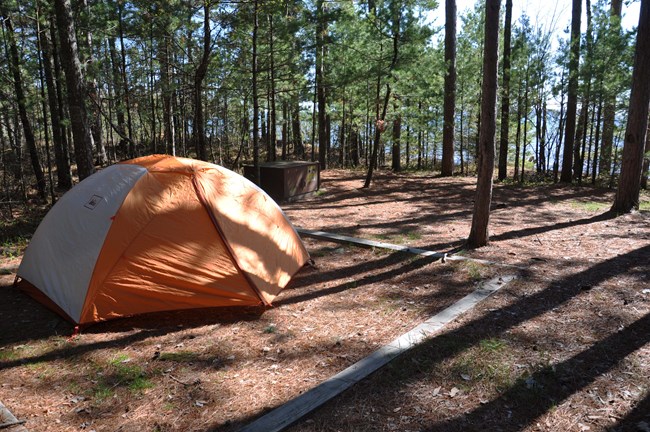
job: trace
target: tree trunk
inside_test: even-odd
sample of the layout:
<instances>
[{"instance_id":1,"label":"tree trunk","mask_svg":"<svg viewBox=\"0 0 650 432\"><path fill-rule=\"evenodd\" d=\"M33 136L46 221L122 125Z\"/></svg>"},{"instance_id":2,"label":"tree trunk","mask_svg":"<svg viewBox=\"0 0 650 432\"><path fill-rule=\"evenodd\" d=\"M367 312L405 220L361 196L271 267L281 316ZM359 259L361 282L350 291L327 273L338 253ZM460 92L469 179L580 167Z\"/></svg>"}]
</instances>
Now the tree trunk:
<instances>
[{"instance_id":1,"label":"tree trunk","mask_svg":"<svg viewBox=\"0 0 650 432\"><path fill-rule=\"evenodd\" d=\"M123 88L125 104L124 110L126 114L128 137L128 149L127 153L129 158L134 158L137 154L137 149L134 144L130 99L130 92L126 70L126 53L124 41L124 30L122 8L122 2L118 2L118 24L120 43L121 65L121 81Z\"/></svg>"},{"instance_id":2,"label":"tree trunk","mask_svg":"<svg viewBox=\"0 0 650 432\"><path fill-rule=\"evenodd\" d=\"M324 0L317 0L317 15L316 38L316 86L318 106L318 122L319 162L321 171L326 170L328 165L327 154L326 114L326 104L324 60L324 39L327 28L325 20L323 6Z\"/></svg>"},{"instance_id":3,"label":"tree trunk","mask_svg":"<svg viewBox=\"0 0 650 432\"><path fill-rule=\"evenodd\" d=\"M598 173L599 149L599 144L601 129L601 119L603 104L603 100L601 97L597 112L596 127L596 132L594 142L594 150L592 168L592 177L591 181L592 185L595 185Z\"/></svg>"},{"instance_id":4,"label":"tree trunk","mask_svg":"<svg viewBox=\"0 0 650 432\"><path fill-rule=\"evenodd\" d=\"M293 152L295 156L299 158L303 158L305 153L301 129L300 114L300 102L299 98L296 94L291 100L291 124L293 143Z\"/></svg>"},{"instance_id":5,"label":"tree trunk","mask_svg":"<svg viewBox=\"0 0 650 432\"><path fill-rule=\"evenodd\" d=\"M54 76L52 58L56 53L51 43L48 32L43 32L42 47L44 71L52 126L52 131L55 162L57 169L57 188L61 190L69 190L72 186L72 179L66 137L62 126L61 121ZM58 85L62 85L59 81Z\"/></svg>"},{"instance_id":6,"label":"tree trunk","mask_svg":"<svg viewBox=\"0 0 650 432\"><path fill-rule=\"evenodd\" d=\"M269 159L274 162L277 158L276 150L277 146L277 117L276 100L275 77L274 50L274 38L273 19L272 14L268 14L269 26L269 49L270 65L269 76L270 114L269 129L270 131L269 136L270 144L269 148L271 152Z\"/></svg>"},{"instance_id":7,"label":"tree trunk","mask_svg":"<svg viewBox=\"0 0 650 432\"><path fill-rule=\"evenodd\" d=\"M527 147L528 127L529 101L529 69L527 66L525 82L524 99L524 108L523 115L524 119L523 136L523 140L521 162L520 182L523 183L525 174L526 152Z\"/></svg>"},{"instance_id":8,"label":"tree trunk","mask_svg":"<svg viewBox=\"0 0 650 432\"><path fill-rule=\"evenodd\" d=\"M522 87L522 79L519 80L517 103L517 125L515 141L515 156L514 167L513 180L517 181L519 177L519 167L520 153L521 145L520 147L521 137L521 129L522 107L523 102L521 93Z\"/></svg>"},{"instance_id":9,"label":"tree trunk","mask_svg":"<svg viewBox=\"0 0 650 432\"><path fill-rule=\"evenodd\" d=\"M581 0L572 0L572 12L569 67L569 77L565 131L565 140L563 150L563 160L560 181L566 183L571 183L572 179L572 159L575 133L579 71L580 39Z\"/></svg>"},{"instance_id":10,"label":"tree trunk","mask_svg":"<svg viewBox=\"0 0 650 432\"><path fill-rule=\"evenodd\" d=\"M254 0L253 20L254 22L252 38L252 88L253 110L253 155L254 181L258 186L260 184L259 147L260 149L259 136L259 111L258 82L258 68L257 47L258 31L259 27L258 18L259 13L258 8L258 0Z\"/></svg>"},{"instance_id":11,"label":"tree trunk","mask_svg":"<svg viewBox=\"0 0 650 432\"><path fill-rule=\"evenodd\" d=\"M175 137L172 110L172 99L170 75L169 71L170 55L170 41L168 35L164 35L161 43L160 54L160 66L161 88L163 107L163 137L165 152L169 154L175 155Z\"/></svg>"},{"instance_id":12,"label":"tree trunk","mask_svg":"<svg viewBox=\"0 0 650 432\"><path fill-rule=\"evenodd\" d=\"M288 115L288 101L284 100L282 103L282 147L281 159L286 161L287 156L289 141L289 129L288 124L289 126Z\"/></svg>"},{"instance_id":13,"label":"tree trunk","mask_svg":"<svg viewBox=\"0 0 650 432\"><path fill-rule=\"evenodd\" d=\"M475 248L487 245L489 240L489 220L492 191L495 151L496 115L496 101L498 74L497 65L498 61L499 17L500 0L486 0L485 35L485 41L483 63L483 75L481 113L482 121L482 126L479 133L479 149L478 176L473 215L471 228L467 243L469 248Z\"/></svg>"},{"instance_id":14,"label":"tree trunk","mask_svg":"<svg viewBox=\"0 0 650 432\"><path fill-rule=\"evenodd\" d=\"M648 122L648 111L650 100L650 51L650 0L642 0L640 10L635 52L635 56L627 124L622 158L621 171L618 187L612 210L619 214L626 213L639 208L639 201L641 174L643 162L643 155Z\"/></svg>"},{"instance_id":15,"label":"tree trunk","mask_svg":"<svg viewBox=\"0 0 650 432\"><path fill-rule=\"evenodd\" d=\"M644 152L642 172L641 181L641 187L646 190L648 189L648 172L650 168L650 130L647 130L646 133L645 147ZM650 123L650 118L649 121Z\"/></svg>"},{"instance_id":16,"label":"tree trunk","mask_svg":"<svg viewBox=\"0 0 650 432\"><path fill-rule=\"evenodd\" d=\"M599 161L599 171L607 175L611 172L612 164L612 150L614 137L615 121L615 110L616 96L613 92L609 91L605 95L605 102L603 110L603 128L601 150L601 155ZM611 0L610 17L610 32L615 24L616 30L620 32L620 20L622 9L622 0Z\"/></svg>"},{"instance_id":17,"label":"tree trunk","mask_svg":"<svg viewBox=\"0 0 650 432\"><path fill-rule=\"evenodd\" d=\"M455 110L456 88L456 0L445 0L445 56L446 70L444 86L444 112L442 165L441 172L443 176L452 176L454 165L454 124Z\"/></svg>"},{"instance_id":18,"label":"tree trunk","mask_svg":"<svg viewBox=\"0 0 650 432\"><path fill-rule=\"evenodd\" d=\"M45 143L45 149L49 186L49 191L52 205L56 202L56 196L54 192L54 183L52 173L52 165L50 147L50 142L48 120L47 110L48 108L48 101L46 97L44 70L43 39L43 35L41 29L41 14L40 5L38 0L36 2L36 15L37 37L37 48L39 72L39 79L41 99L43 126L43 135Z\"/></svg>"},{"instance_id":19,"label":"tree trunk","mask_svg":"<svg viewBox=\"0 0 650 432\"><path fill-rule=\"evenodd\" d=\"M565 107L564 98L565 95L564 90L564 72L563 70L560 83L561 91L560 112L559 116L558 125L559 135L555 152L554 165L553 164L554 183L558 183L558 179L560 160L560 149L562 145L563 135L563 125L565 120L564 111Z\"/></svg>"},{"instance_id":20,"label":"tree trunk","mask_svg":"<svg viewBox=\"0 0 650 432\"><path fill-rule=\"evenodd\" d=\"M377 106L377 116L378 118L375 130L375 139L373 143L373 147L366 177L363 188L369 188L371 183L374 169L376 166L381 133L386 126L386 115L391 93L391 87L389 83L386 83L386 92L381 113L379 116L379 106ZM400 42L400 18L401 20L400 10L396 7L396 3L391 3L391 14L393 19L392 28L392 57L388 72L390 76L397 64ZM381 84L381 69L379 69L377 80L377 101L379 101ZM382 156L385 154L382 150Z\"/></svg>"},{"instance_id":21,"label":"tree trunk","mask_svg":"<svg viewBox=\"0 0 650 432\"><path fill-rule=\"evenodd\" d=\"M46 199L46 180L39 161L38 152L32 127L27 112L26 101L20 69L20 62L15 37L13 25L10 16L3 6L0 10L7 31L6 36L9 47L8 55L10 59L8 63L12 74L17 103L26 143L30 156L32 168L36 177L37 187L39 197L44 200Z\"/></svg>"},{"instance_id":22,"label":"tree trunk","mask_svg":"<svg viewBox=\"0 0 650 432\"><path fill-rule=\"evenodd\" d=\"M204 11L203 34L203 52L202 57L194 77L194 120L193 124L194 136L194 141L197 158L201 160L207 161L208 157L205 139L205 125L203 112L202 91L202 83L206 75L210 57L211 50L210 29L210 8L208 0L204 0L203 7Z\"/></svg>"},{"instance_id":23,"label":"tree trunk","mask_svg":"<svg viewBox=\"0 0 650 432\"><path fill-rule=\"evenodd\" d=\"M95 77L91 77L89 73L86 74L87 81L86 86L88 95L90 102L89 119L93 141L97 155L97 161L99 165L105 165L107 162L107 157L103 141L101 117L101 98L98 83ZM85 61L85 70L92 72L93 64L95 60L93 53L91 26L88 26L85 40L88 52L88 57ZM81 5L85 10L87 17L87 21L90 22L90 12L87 0L82 0Z\"/></svg>"},{"instance_id":24,"label":"tree trunk","mask_svg":"<svg viewBox=\"0 0 650 432\"><path fill-rule=\"evenodd\" d=\"M393 122L392 139L393 139L392 148L392 167L393 171L398 172L401 170L401 125L402 121L401 114L398 113L397 116Z\"/></svg>"},{"instance_id":25,"label":"tree trunk","mask_svg":"<svg viewBox=\"0 0 650 432\"><path fill-rule=\"evenodd\" d=\"M498 172L498 180L503 181L507 176L507 164L509 137L510 85L510 71L511 65L510 61L511 47L512 8L512 0L506 0L506 4L504 32L503 63L503 76L502 95L501 118L501 128L499 149Z\"/></svg>"}]
</instances>

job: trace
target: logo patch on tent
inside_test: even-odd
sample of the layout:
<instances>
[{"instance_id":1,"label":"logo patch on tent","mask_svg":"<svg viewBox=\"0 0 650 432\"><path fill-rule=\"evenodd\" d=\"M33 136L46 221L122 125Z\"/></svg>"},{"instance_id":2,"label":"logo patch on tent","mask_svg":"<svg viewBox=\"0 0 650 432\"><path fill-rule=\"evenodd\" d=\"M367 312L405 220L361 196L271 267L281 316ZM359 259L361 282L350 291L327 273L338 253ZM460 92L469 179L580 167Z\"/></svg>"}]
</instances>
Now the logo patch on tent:
<instances>
[{"instance_id":1,"label":"logo patch on tent","mask_svg":"<svg viewBox=\"0 0 650 432\"><path fill-rule=\"evenodd\" d=\"M93 195L84 205L84 207L93 210L96 208L103 199L103 197L97 195Z\"/></svg>"}]
</instances>

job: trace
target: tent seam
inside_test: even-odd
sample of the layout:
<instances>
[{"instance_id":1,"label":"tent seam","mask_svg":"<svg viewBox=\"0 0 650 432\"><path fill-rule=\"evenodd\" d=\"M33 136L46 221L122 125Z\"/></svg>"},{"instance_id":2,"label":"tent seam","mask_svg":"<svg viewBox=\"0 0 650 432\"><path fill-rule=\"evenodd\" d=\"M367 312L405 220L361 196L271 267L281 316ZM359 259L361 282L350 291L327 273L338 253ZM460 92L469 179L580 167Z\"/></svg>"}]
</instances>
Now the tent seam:
<instances>
[{"instance_id":1,"label":"tent seam","mask_svg":"<svg viewBox=\"0 0 650 432\"><path fill-rule=\"evenodd\" d=\"M264 297L259 289L250 277L248 273L243 270L228 240L224 234L213 212L211 211L206 198L199 185L195 174L191 176L193 186L198 197L199 201L206 211L216 231L223 241L233 261L233 263L249 284L262 303L267 306L272 306Z\"/></svg>"}]
</instances>

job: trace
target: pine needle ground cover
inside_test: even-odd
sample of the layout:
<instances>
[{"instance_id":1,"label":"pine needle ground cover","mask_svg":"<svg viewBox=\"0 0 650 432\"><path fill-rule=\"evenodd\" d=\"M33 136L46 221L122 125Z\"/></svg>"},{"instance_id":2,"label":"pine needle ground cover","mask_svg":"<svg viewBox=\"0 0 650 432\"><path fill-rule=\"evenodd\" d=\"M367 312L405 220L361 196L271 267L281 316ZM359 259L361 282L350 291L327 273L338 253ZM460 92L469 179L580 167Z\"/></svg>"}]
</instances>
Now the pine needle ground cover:
<instances>
[{"instance_id":1,"label":"pine needle ground cover","mask_svg":"<svg viewBox=\"0 0 650 432\"><path fill-rule=\"evenodd\" d=\"M490 246L463 255L516 266L518 279L448 326L445 331L365 380L291 428L295 431L434 430L638 430L650 421L650 215L647 211L611 219L603 213L614 196L609 190L573 187L496 185L494 192ZM305 239L317 267L302 270L269 310L203 310L132 318L95 325L70 340L70 326L12 287L13 274L1 275L0 300L0 400L31 430L78 430L231 431L342 370L472 291L479 282L514 269L471 262L441 262L410 255ZM295 226L441 251L461 246L469 231L474 187L472 178L439 179L413 174L379 174L371 190L360 190L362 174L334 170L323 173L323 192L311 199L282 206ZM14 266L24 241L5 245L13 252L2 256L2 268Z\"/></svg>"}]
</instances>

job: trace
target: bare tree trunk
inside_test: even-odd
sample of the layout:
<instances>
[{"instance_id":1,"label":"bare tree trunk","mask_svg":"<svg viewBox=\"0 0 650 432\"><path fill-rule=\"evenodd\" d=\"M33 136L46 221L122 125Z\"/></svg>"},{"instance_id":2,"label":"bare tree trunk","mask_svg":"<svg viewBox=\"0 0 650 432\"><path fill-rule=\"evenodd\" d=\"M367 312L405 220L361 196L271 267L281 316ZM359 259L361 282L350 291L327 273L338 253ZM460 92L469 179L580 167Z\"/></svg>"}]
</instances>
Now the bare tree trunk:
<instances>
[{"instance_id":1,"label":"bare tree trunk","mask_svg":"<svg viewBox=\"0 0 650 432\"><path fill-rule=\"evenodd\" d=\"M292 129L293 147L294 155L299 158L303 158L305 153L301 129L300 114L300 103L298 95L296 95L292 97L291 110L291 117Z\"/></svg>"},{"instance_id":2,"label":"bare tree trunk","mask_svg":"<svg viewBox=\"0 0 650 432\"><path fill-rule=\"evenodd\" d=\"M615 111L616 95L609 91L605 95L605 101L603 115L603 132L599 168L600 174L604 173L608 176L611 171L612 165L612 150L614 138L615 118ZM620 32L620 20L622 9L622 0L611 0L610 17L610 32L616 25L615 29Z\"/></svg>"},{"instance_id":3,"label":"bare tree trunk","mask_svg":"<svg viewBox=\"0 0 650 432\"><path fill-rule=\"evenodd\" d=\"M520 79L519 81L517 103L517 125L515 141L515 155L513 179L516 181L519 177L519 169L520 151L521 129L522 107L522 97L521 93L522 87L522 80Z\"/></svg>"},{"instance_id":4,"label":"bare tree trunk","mask_svg":"<svg viewBox=\"0 0 650 432\"><path fill-rule=\"evenodd\" d=\"M92 155L93 140L88 122L88 112L86 106L86 94L85 83L77 50L77 43L70 0L54 0L59 36L61 47L61 58L65 71L70 119L74 142L74 150L78 174L81 181L95 172Z\"/></svg>"},{"instance_id":5,"label":"bare tree trunk","mask_svg":"<svg viewBox=\"0 0 650 432\"><path fill-rule=\"evenodd\" d=\"M596 127L596 132L594 142L594 150L592 168L592 177L591 181L592 185L595 185L598 173L599 149L599 144L601 128L601 117L603 105L603 100L601 97L597 112Z\"/></svg>"},{"instance_id":6,"label":"bare tree trunk","mask_svg":"<svg viewBox=\"0 0 650 432\"><path fill-rule=\"evenodd\" d=\"M444 112L442 166L442 176L452 176L454 165L454 123L456 91L456 0L445 0L445 57L446 69L444 89Z\"/></svg>"},{"instance_id":7,"label":"bare tree trunk","mask_svg":"<svg viewBox=\"0 0 650 432\"><path fill-rule=\"evenodd\" d=\"M12 74L17 103L26 143L30 156L31 164L36 178L38 194L41 199L46 200L46 180L39 161L38 153L31 123L27 114L26 100L20 70L20 62L15 37L14 30L11 18L3 6L0 10L5 27L7 31L5 35L9 45L9 50L8 55L10 58L8 63Z\"/></svg>"},{"instance_id":8,"label":"bare tree trunk","mask_svg":"<svg viewBox=\"0 0 650 432\"><path fill-rule=\"evenodd\" d=\"M482 126L480 130L480 141L478 168L478 176L473 216L471 228L467 243L468 247L475 248L487 245L489 240L489 222L493 180L495 149L496 119L496 100L498 76L497 64L498 60L499 16L500 0L486 0L485 35L485 41L483 63L482 103L481 108Z\"/></svg>"},{"instance_id":9,"label":"bare tree trunk","mask_svg":"<svg viewBox=\"0 0 650 432\"><path fill-rule=\"evenodd\" d=\"M650 0L642 0L640 10L635 52L635 56L627 124L622 158L621 171L618 187L612 210L617 213L627 213L639 207L640 184L648 121L648 111L650 100L650 43Z\"/></svg>"},{"instance_id":10,"label":"bare tree trunk","mask_svg":"<svg viewBox=\"0 0 650 432\"><path fill-rule=\"evenodd\" d=\"M204 14L203 33L203 52L202 57L194 77L194 120L193 124L194 136L194 141L197 158L206 161L208 160L205 138L205 129L202 98L202 83L206 75L211 51L210 38L211 33L210 28L210 9L209 0L204 0L203 5Z\"/></svg>"},{"instance_id":11,"label":"bare tree trunk","mask_svg":"<svg viewBox=\"0 0 650 432\"><path fill-rule=\"evenodd\" d=\"M326 104L324 61L324 54L325 50L324 43L324 38L327 31L327 27L324 16L323 4L325 0L317 0L316 52L316 87L318 107L318 124L319 162L321 171L327 169L328 164L327 155L326 115Z\"/></svg>"},{"instance_id":12,"label":"bare tree trunk","mask_svg":"<svg viewBox=\"0 0 650 432\"><path fill-rule=\"evenodd\" d=\"M118 24L120 43L121 65L121 79L123 88L125 104L124 110L126 114L127 129L128 135L128 152L127 150L128 157L132 158L137 155L137 149L134 144L130 99L130 92L126 70L126 53L124 41L124 34L122 10L122 3L118 1Z\"/></svg>"},{"instance_id":13,"label":"bare tree trunk","mask_svg":"<svg viewBox=\"0 0 650 432\"><path fill-rule=\"evenodd\" d=\"M565 93L564 92L564 70L561 77L561 92L560 111L558 123L559 136L556 148L553 169L554 179L554 183L558 182L559 175L560 155L560 149L562 145L563 139L563 124L565 120L564 117L564 111L565 107L564 100Z\"/></svg>"},{"instance_id":14,"label":"bare tree trunk","mask_svg":"<svg viewBox=\"0 0 650 432\"><path fill-rule=\"evenodd\" d=\"M282 103L282 144L281 159L286 161L287 155L289 138L288 133L289 133L288 122L288 101L284 100Z\"/></svg>"},{"instance_id":15,"label":"bare tree trunk","mask_svg":"<svg viewBox=\"0 0 650 432\"><path fill-rule=\"evenodd\" d=\"M51 42L48 36L48 32L43 32L42 44L43 62L44 70L50 114L52 125L52 132L55 162L57 169L57 188L61 190L69 190L72 186L72 181L66 137L61 124L60 109L58 103L53 70L52 57L56 55L50 44ZM58 85L62 85L59 81ZM51 29L53 24L50 24Z\"/></svg>"},{"instance_id":16,"label":"bare tree trunk","mask_svg":"<svg viewBox=\"0 0 650 432\"><path fill-rule=\"evenodd\" d=\"M650 130L646 130L646 137L644 153L642 172L641 181L641 187L646 190L648 189L648 172L650 168ZM649 121L650 124L650 118Z\"/></svg>"},{"instance_id":17,"label":"bare tree trunk","mask_svg":"<svg viewBox=\"0 0 650 432\"><path fill-rule=\"evenodd\" d=\"M160 65L162 101L163 103L163 138L165 150L168 154L175 155L175 138L172 108L172 100L170 76L169 70L170 56L170 41L168 35L164 35L160 52Z\"/></svg>"},{"instance_id":18,"label":"bare tree trunk","mask_svg":"<svg viewBox=\"0 0 650 432\"><path fill-rule=\"evenodd\" d=\"M275 78L274 49L274 34L272 13L268 15L269 25L269 47L270 51L269 56L270 56L269 83L269 105L270 111L269 132L270 130L269 137L270 143L269 148L271 152L269 158L270 161L275 161L277 158L276 150L277 146L277 116L276 101Z\"/></svg>"},{"instance_id":19,"label":"bare tree trunk","mask_svg":"<svg viewBox=\"0 0 650 432\"><path fill-rule=\"evenodd\" d=\"M258 0L254 0L253 11L253 18L254 22L252 38L252 88L253 110L253 153L254 181L258 186L260 183L259 146L260 148L259 137L259 113L258 83L258 68L257 47L258 31L259 27L258 18Z\"/></svg>"},{"instance_id":20,"label":"bare tree trunk","mask_svg":"<svg viewBox=\"0 0 650 432\"><path fill-rule=\"evenodd\" d=\"M97 153L97 161L99 165L105 165L107 162L107 157L103 141L100 109L101 105L101 97L97 80L95 77L86 76L87 80L86 86L89 98L96 103L90 103L89 118L94 145ZM85 40L88 52L88 57L86 60L86 71L92 71L92 66L95 61L93 53L91 26L88 26ZM82 0L81 3L90 21L90 12L87 0Z\"/></svg>"},{"instance_id":21,"label":"bare tree trunk","mask_svg":"<svg viewBox=\"0 0 650 432\"><path fill-rule=\"evenodd\" d=\"M578 90L580 43L580 34L581 0L573 0L572 5L572 13L570 47L569 72L569 79L568 90L565 138L563 154L562 173L561 171L560 181L566 183L571 183L572 179L572 159L575 135L576 117Z\"/></svg>"},{"instance_id":22,"label":"bare tree trunk","mask_svg":"<svg viewBox=\"0 0 650 432\"><path fill-rule=\"evenodd\" d=\"M37 44L38 58L40 87L42 110L43 128L47 169L49 180L49 191L52 205L56 202L56 196L54 192L54 183L52 173L52 167L48 121L47 114L47 104L48 104L46 96L44 72L43 40L41 29L41 16L40 3L36 0L36 5Z\"/></svg>"},{"instance_id":23,"label":"bare tree trunk","mask_svg":"<svg viewBox=\"0 0 650 432\"><path fill-rule=\"evenodd\" d=\"M524 109L523 114L524 118L523 141L521 163L520 182L523 183L525 174L526 152L527 147L528 127L529 100L529 69L527 66L526 74L526 78L524 96Z\"/></svg>"},{"instance_id":24,"label":"bare tree trunk","mask_svg":"<svg viewBox=\"0 0 650 432\"><path fill-rule=\"evenodd\" d=\"M393 122L393 126L392 137L393 141L392 150L392 167L393 171L398 172L401 170L401 138L402 118L400 113L398 113L397 116ZM395 109L397 110L397 106Z\"/></svg>"},{"instance_id":25,"label":"bare tree trunk","mask_svg":"<svg viewBox=\"0 0 650 432\"><path fill-rule=\"evenodd\" d=\"M504 29L503 66L502 106L501 107L501 129L499 149L498 174L498 180L503 181L507 176L507 164L509 136L510 92L510 72L511 64L510 60L511 48L512 7L512 0L506 0L505 22Z\"/></svg>"}]
</instances>

